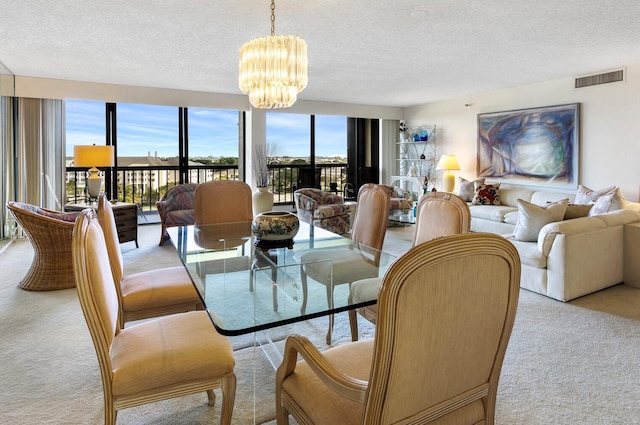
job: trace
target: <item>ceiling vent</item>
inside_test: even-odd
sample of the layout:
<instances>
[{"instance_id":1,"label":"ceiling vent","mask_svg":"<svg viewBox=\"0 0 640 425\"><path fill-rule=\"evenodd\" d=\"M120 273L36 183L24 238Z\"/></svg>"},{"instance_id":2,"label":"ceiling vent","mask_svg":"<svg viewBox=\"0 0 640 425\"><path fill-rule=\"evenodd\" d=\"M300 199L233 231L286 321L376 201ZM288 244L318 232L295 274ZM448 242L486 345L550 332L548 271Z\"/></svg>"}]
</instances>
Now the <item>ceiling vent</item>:
<instances>
[{"instance_id":1,"label":"ceiling vent","mask_svg":"<svg viewBox=\"0 0 640 425\"><path fill-rule=\"evenodd\" d=\"M618 70L595 75L580 77L575 79L575 87L576 89L588 87L597 85L606 84L624 81L624 70L620 69L622 70Z\"/></svg>"}]
</instances>

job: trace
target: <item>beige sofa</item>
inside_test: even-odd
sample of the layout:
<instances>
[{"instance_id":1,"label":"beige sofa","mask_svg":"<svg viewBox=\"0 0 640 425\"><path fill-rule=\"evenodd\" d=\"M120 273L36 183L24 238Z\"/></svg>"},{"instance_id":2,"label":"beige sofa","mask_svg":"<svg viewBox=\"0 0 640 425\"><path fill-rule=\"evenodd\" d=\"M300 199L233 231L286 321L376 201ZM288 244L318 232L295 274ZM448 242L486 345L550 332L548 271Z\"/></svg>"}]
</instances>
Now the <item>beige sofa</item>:
<instances>
[{"instance_id":1,"label":"beige sofa","mask_svg":"<svg viewBox=\"0 0 640 425\"><path fill-rule=\"evenodd\" d=\"M623 208L597 215L570 219L550 223L543 226L538 235L537 241L526 241L516 240L513 235L518 218L517 199L523 199L534 204L540 205L566 198L572 201L575 197L575 192L570 193L535 190L519 187L502 187L498 190L502 206L469 204L471 215L471 231L476 232L485 232L503 234L512 241L520 254L522 266L521 287L561 301L568 301L619 283L623 281L623 238L624 224L640 221L640 204L623 201Z\"/></svg>"}]
</instances>

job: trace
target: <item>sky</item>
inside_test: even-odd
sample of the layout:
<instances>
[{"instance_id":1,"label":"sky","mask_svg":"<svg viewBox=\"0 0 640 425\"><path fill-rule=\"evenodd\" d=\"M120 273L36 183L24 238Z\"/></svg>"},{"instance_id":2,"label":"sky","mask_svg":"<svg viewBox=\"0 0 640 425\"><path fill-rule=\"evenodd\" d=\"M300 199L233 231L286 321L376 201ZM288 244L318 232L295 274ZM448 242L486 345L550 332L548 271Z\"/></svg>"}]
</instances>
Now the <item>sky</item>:
<instances>
[{"instance_id":1,"label":"sky","mask_svg":"<svg viewBox=\"0 0 640 425\"><path fill-rule=\"evenodd\" d=\"M118 103L116 107L118 156L144 156L156 154L160 157L174 157L178 155L178 107L166 106ZM229 110L198 108L188 108L188 117L189 157L199 157L238 156L238 112ZM267 142L274 156L308 157L310 141L310 115L280 113L269 111L267 115ZM66 104L66 155L72 157L74 145L105 144L105 103L96 101L68 100ZM346 156L347 121L346 117L334 116L316 116L316 156Z\"/></svg>"}]
</instances>

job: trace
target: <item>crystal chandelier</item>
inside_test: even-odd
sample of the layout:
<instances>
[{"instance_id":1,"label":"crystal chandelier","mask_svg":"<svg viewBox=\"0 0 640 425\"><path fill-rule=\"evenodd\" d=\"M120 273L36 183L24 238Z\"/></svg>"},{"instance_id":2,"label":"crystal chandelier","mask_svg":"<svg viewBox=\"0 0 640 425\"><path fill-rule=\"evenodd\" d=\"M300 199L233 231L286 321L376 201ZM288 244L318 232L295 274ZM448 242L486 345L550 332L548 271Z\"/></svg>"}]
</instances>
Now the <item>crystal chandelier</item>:
<instances>
[{"instance_id":1,"label":"crystal chandelier","mask_svg":"<svg viewBox=\"0 0 640 425\"><path fill-rule=\"evenodd\" d=\"M275 36L275 2L271 0L271 35L253 40L244 44L240 50L239 71L239 86L242 92L249 95L250 103L256 108L262 109L285 108L289 107L296 102L298 93L302 91L307 85L307 46L305 41L295 36Z\"/></svg>"}]
</instances>

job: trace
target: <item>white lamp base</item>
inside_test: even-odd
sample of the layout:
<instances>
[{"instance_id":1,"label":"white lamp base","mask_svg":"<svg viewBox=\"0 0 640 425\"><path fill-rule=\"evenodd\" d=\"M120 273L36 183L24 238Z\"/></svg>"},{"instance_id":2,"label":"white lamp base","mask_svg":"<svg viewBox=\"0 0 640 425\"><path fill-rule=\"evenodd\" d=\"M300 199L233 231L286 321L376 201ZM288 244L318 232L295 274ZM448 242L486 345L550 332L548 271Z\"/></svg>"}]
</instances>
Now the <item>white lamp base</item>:
<instances>
[{"instance_id":1,"label":"white lamp base","mask_svg":"<svg viewBox=\"0 0 640 425\"><path fill-rule=\"evenodd\" d=\"M89 175L86 180L86 185L88 193L90 198L97 198L101 191L102 182L102 178L98 169L93 166L89 171Z\"/></svg>"},{"instance_id":2,"label":"white lamp base","mask_svg":"<svg viewBox=\"0 0 640 425\"><path fill-rule=\"evenodd\" d=\"M455 177L453 173L446 171L443 175L443 181L444 191L447 192L451 192L454 190L455 184Z\"/></svg>"}]
</instances>

